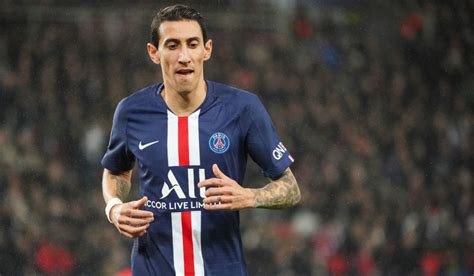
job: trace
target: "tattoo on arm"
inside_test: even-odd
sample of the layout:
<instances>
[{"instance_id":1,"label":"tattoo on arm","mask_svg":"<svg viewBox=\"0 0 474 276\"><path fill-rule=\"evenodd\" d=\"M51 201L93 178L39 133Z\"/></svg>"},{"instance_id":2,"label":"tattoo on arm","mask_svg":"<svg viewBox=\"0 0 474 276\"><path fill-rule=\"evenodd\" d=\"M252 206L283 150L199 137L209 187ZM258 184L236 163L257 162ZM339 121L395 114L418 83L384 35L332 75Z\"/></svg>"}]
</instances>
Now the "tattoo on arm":
<instances>
[{"instance_id":1,"label":"tattoo on arm","mask_svg":"<svg viewBox=\"0 0 474 276\"><path fill-rule=\"evenodd\" d=\"M299 188L295 178L293 174L288 167L284 172L281 177L277 179L272 181L264 187L255 191L255 207L276 209L290 207L296 205L299 201L301 197Z\"/></svg>"},{"instance_id":2,"label":"tattoo on arm","mask_svg":"<svg viewBox=\"0 0 474 276\"><path fill-rule=\"evenodd\" d=\"M117 198L118 197L122 200L126 200L131 188L131 183L119 175L111 175L111 179L115 181Z\"/></svg>"}]
</instances>

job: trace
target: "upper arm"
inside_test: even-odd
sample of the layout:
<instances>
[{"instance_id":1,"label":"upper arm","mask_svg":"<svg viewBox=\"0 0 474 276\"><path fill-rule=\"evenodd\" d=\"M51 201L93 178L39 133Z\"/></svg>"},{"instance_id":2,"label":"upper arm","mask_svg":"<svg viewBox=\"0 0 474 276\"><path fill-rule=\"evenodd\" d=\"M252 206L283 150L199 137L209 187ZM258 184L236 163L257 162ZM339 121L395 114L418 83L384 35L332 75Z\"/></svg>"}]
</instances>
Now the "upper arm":
<instances>
[{"instance_id":1,"label":"upper arm","mask_svg":"<svg viewBox=\"0 0 474 276\"><path fill-rule=\"evenodd\" d=\"M113 172L122 172L132 170L134 165L135 158L132 152L129 150L127 140L127 113L124 99L118 105L115 112L111 131L109 143L105 154L101 162L103 167Z\"/></svg>"},{"instance_id":2,"label":"upper arm","mask_svg":"<svg viewBox=\"0 0 474 276\"><path fill-rule=\"evenodd\" d=\"M275 129L272 121L268 113L258 98L256 96L243 114L243 126L246 132L246 136L245 141L246 149L251 157L262 169L265 176L273 179L279 177L294 161L290 154L281 141Z\"/></svg>"}]
</instances>

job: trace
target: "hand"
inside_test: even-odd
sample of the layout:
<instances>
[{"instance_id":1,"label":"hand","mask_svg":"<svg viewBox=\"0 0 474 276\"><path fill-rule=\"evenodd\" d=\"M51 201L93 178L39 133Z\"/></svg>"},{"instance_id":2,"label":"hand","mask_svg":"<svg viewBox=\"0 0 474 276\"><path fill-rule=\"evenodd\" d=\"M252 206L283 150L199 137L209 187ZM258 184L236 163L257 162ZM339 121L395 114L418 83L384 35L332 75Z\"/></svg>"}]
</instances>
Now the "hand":
<instances>
[{"instance_id":1,"label":"hand","mask_svg":"<svg viewBox=\"0 0 474 276\"><path fill-rule=\"evenodd\" d=\"M121 234L129 238L133 238L144 235L146 232L146 230L154 219L153 213L149 211L140 210L139 208L145 205L148 199L145 195L144 197L139 200L124 203L113 206L110 212L111 216L111 220Z\"/></svg>"},{"instance_id":2,"label":"hand","mask_svg":"<svg viewBox=\"0 0 474 276\"><path fill-rule=\"evenodd\" d=\"M204 208L208 210L238 210L246 208L254 207L255 203L255 196L251 189L247 189L242 187L234 180L228 177L220 170L215 163L212 167L215 177L201 181L198 185L199 188L206 187L206 194L205 192L206 198L203 200L204 204Z\"/></svg>"}]
</instances>

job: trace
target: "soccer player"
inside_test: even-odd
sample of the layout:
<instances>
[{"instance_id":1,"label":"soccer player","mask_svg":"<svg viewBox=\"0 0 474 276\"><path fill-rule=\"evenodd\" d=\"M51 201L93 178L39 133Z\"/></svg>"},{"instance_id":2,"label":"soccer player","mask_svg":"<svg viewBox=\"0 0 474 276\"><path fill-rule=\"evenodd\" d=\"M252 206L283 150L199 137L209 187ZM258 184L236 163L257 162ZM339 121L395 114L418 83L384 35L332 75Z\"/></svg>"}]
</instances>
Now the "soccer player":
<instances>
[{"instance_id":1,"label":"soccer player","mask_svg":"<svg viewBox=\"0 0 474 276\"><path fill-rule=\"evenodd\" d=\"M104 168L102 185L107 217L123 235L135 239L132 251L132 271L134 275L247 275L240 234L238 210L248 208L284 208L296 205L300 198L300 192L296 181L289 167L293 163L293 159L278 137L269 116L258 98L254 94L204 79L203 63L211 58L213 43L207 36L203 19L197 10L182 5L175 5L161 9L151 23L152 42L147 44L148 53L152 61L161 66L163 82L143 89L122 100L118 105L115 112L109 145L102 161ZM270 181L264 188L255 189L242 187L248 154L261 168ZM125 202L130 190L132 169L138 162L141 199Z\"/></svg>"}]
</instances>

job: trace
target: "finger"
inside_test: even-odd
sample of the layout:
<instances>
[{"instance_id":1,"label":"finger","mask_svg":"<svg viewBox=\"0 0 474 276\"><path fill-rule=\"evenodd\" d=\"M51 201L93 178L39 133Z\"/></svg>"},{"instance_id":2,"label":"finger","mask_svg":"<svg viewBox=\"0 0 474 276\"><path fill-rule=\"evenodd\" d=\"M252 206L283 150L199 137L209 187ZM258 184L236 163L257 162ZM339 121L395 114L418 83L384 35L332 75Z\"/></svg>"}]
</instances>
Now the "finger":
<instances>
[{"instance_id":1,"label":"finger","mask_svg":"<svg viewBox=\"0 0 474 276\"><path fill-rule=\"evenodd\" d=\"M123 235L129 238L133 238L135 237L130 234L126 232L119 229L119 232Z\"/></svg>"},{"instance_id":2,"label":"finger","mask_svg":"<svg viewBox=\"0 0 474 276\"><path fill-rule=\"evenodd\" d=\"M120 224L119 226L121 230L122 230L125 232L134 236L139 233L146 230L149 226L149 224L148 224L141 226L137 226L139 227L128 225Z\"/></svg>"},{"instance_id":3,"label":"finger","mask_svg":"<svg viewBox=\"0 0 474 276\"><path fill-rule=\"evenodd\" d=\"M205 187L216 187L223 186L227 183L222 179L216 178L210 178L205 180L204 180L198 183L198 187L200 188Z\"/></svg>"},{"instance_id":4,"label":"finger","mask_svg":"<svg viewBox=\"0 0 474 276\"><path fill-rule=\"evenodd\" d=\"M129 238L131 238L140 237L144 235L147 231L146 229L140 232L136 233L134 233L132 234L120 229L121 228L118 228L119 232L123 235Z\"/></svg>"},{"instance_id":5,"label":"finger","mask_svg":"<svg viewBox=\"0 0 474 276\"><path fill-rule=\"evenodd\" d=\"M213 164L212 169L215 176L220 179L228 179L228 178L219 168L217 164Z\"/></svg>"},{"instance_id":6,"label":"finger","mask_svg":"<svg viewBox=\"0 0 474 276\"><path fill-rule=\"evenodd\" d=\"M130 203L126 205L123 205L120 211L120 215L128 216L133 217L152 217L154 216L153 212L139 209L134 209L131 205Z\"/></svg>"},{"instance_id":7,"label":"finger","mask_svg":"<svg viewBox=\"0 0 474 276\"><path fill-rule=\"evenodd\" d=\"M154 217L154 216L153 212L142 210L134 209L130 209L130 211L126 214L130 217L137 218L153 219Z\"/></svg>"},{"instance_id":8,"label":"finger","mask_svg":"<svg viewBox=\"0 0 474 276\"><path fill-rule=\"evenodd\" d=\"M118 220L119 223L122 224L130 225L135 226L142 226L148 224L153 221L152 219L148 219L134 218L130 217L120 216Z\"/></svg>"},{"instance_id":9,"label":"finger","mask_svg":"<svg viewBox=\"0 0 474 276\"><path fill-rule=\"evenodd\" d=\"M223 188L210 188L206 190L206 194L205 192L206 197L218 195L230 195L232 194L231 190L225 187L221 187Z\"/></svg>"},{"instance_id":10,"label":"finger","mask_svg":"<svg viewBox=\"0 0 474 276\"><path fill-rule=\"evenodd\" d=\"M231 203L233 202L232 198L234 197L230 196L223 196L219 195L217 196L207 197L203 200L204 204L208 204L227 203Z\"/></svg>"},{"instance_id":11,"label":"finger","mask_svg":"<svg viewBox=\"0 0 474 276\"><path fill-rule=\"evenodd\" d=\"M125 231L121 229L120 224L116 223L114 224L117 229L119 232L121 234L129 238L133 238L133 236Z\"/></svg>"},{"instance_id":12,"label":"finger","mask_svg":"<svg viewBox=\"0 0 474 276\"><path fill-rule=\"evenodd\" d=\"M146 196L144 196L139 200L130 202L132 203L132 207L136 209L137 209L145 205L148 199Z\"/></svg>"},{"instance_id":13,"label":"finger","mask_svg":"<svg viewBox=\"0 0 474 276\"><path fill-rule=\"evenodd\" d=\"M221 204L223 203L219 204L205 204L204 207L207 210L213 211L218 210L231 210L232 204L230 203Z\"/></svg>"}]
</instances>

